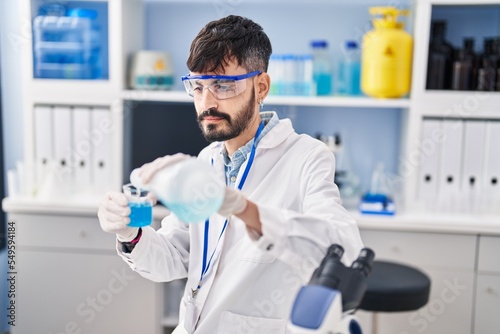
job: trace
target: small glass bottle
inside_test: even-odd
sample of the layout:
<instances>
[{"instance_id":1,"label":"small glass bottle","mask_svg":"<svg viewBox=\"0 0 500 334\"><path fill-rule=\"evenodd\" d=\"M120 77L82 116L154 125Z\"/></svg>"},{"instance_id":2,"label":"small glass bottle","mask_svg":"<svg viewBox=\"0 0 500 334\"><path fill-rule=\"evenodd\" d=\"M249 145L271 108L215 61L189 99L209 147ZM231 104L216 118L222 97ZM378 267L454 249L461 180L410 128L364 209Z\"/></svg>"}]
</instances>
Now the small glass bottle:
<instances>
[{"instance_id":1,"label":"small glass bottle","mask_svg":"<svg viewBox=\"0 0 500 334\"><path fill-rule=\"evenodd\" d=\"M493 64L495 68L496 76L496 80L495 87L496 91L500 91L500 37L495 37L492 42L492 56Z\"/></svg>"},{"instance_id":2,"label":"small glass bottle","mask_svg":"<svg viewBox=\"0 0 500 334\"><path fill-rule=\"evenodd\" d=\"M426 89L439 90L450 89L452 82L452 70L454 50L450 43L445 40L446 22L444 21L433 21L431 28L431 36L429 48Z\"/></svg>"},{"instance_id":3,"label":"small glass bottle","mask_svg":"<svg viewBox=\"0 0 500 334\"><path fill-rule=\"evenodd\" d=\"M477 90L482 91L495 91L496 74L496 70L493 63L492 59L488 58L483 58L482 66L478 72L478 81Z\"/></svg>"},{"instance_id":4,"label":"small glass bottle","mask_svg":"<svg viewBox=\"0 0 500 334\"><path fill-rule=\"evenodd\" d=\"M494 38L485 38L483 41L483 52L481 55L480 66L478 70L477 77L477 85L476 89L479 91L495 91L495 81L496 75L495 62L495 56L493 52L494 46Z\"/></svg>"},{"instance_id":5,"label":"small glass bottle","mask_svg":"<svg viewBox=\"0 0 500 334\"><path fill-rule=\"evenodd\" d=\"M346 41L345 48L343 51L344 55L344 59L340 63L339 69L338 86L338 93L341 95L348 95L355 96L361 94L360 81L361 72L360 59L360 50L356 41Z\"/></svg>"},{"instance_id":6,"label":"small glass bottle","mask_svg":"<svg viewBox=\"0 0 500 334\"><path fill-rule=\"evenodd\" d=\"M331 59L330 55L328 51L328 45L327 41L323 40L316 40L311 42L311 44L313 55L313 80L316 86L316 95L320 96L323 95L331 95L332 91L332 70Z\"/></svg>"},{"instance_id":7,"label":"small glass bottle","mask_svg":"<svg viewBox=\"0 0 500 334\"><path fill-rule=\"evenodd\" d=\"M473 39L465 38L464 43L463 49L458 50L457 55L457 59L454 61L453 66L452 89L455 90L464 90L462 91L470 90L475 86L473 81L474 75L474 71L476 60L476 56L473 50ZM477 74L477 66L475 71Z\"/></svg>"}]
</instances>

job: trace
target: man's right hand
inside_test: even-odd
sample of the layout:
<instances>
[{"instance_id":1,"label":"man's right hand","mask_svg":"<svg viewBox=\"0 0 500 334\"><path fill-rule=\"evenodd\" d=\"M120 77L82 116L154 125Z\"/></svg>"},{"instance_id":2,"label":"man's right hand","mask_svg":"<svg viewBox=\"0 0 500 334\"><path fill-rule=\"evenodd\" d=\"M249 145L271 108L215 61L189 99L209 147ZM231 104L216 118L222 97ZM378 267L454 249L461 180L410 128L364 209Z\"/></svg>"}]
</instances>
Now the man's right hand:
<instances>
[{"instance_id":1,"label":"man's right hand","mask_svg":"<svg viewBox=\"0 0 500 334\"><path fill-rule=\"evenodd\" d=\"M98 218L103 231L116 234L117 238L120 242L130 242L137 236L139 229L127 226L129 224L130 220L129 216L131 211L130 210L126 196L122 193L118 192L108 192L100 204L98 212Z\"/></svg>"}]
</instances>

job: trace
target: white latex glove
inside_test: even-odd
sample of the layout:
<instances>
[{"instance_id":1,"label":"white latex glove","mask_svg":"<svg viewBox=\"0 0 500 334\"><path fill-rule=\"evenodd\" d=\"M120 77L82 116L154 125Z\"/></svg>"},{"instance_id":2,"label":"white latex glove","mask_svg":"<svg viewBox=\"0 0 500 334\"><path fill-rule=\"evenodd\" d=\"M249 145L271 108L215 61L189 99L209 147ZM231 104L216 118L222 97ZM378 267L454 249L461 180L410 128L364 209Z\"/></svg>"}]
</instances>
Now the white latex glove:
<instances>
[{"instance_id":1,"label":"white latex glove","mask_svg":"<svg viewBox=\"0 0 500 334\"><path fill-rule=\"evenodd\" d=\"M243 193L239 190L226 187L225 192L224 199L222 204L218 211L219 214L225 217L228 217L232 215L236 215L242 213L246 208L247 204L247 200Z\"/></svg>"},{"instance_id":2,"label":"white latex glove","mask_svg":"<svg viewBox=\"0 0 500 334\"><path fill-rule=\"evenodd\" d=\"M152 179L157 172L167 167L175 164L181 161L192 157L183 153L178 153L173 155L167 155L163 157L158 158L151 162L143 165L135 172L131 176L131 180L132 184L142 186L148 184Z\"/></svg>"},{"instance_id":3,"label":"white latex glove","mask_svg":"<svg viewBox=\"0 0 500 334\"><path fill-rule=\"evenodd\" d=\"M129 216L131 212L125 194L118 192L108 192L103 200L101 201L98 212L98 218L103 231L116 234L117 238L120 242L130 242L137 236L139 229L137 228L126 226L130 221Z\"/></svg>"}]
</instances>

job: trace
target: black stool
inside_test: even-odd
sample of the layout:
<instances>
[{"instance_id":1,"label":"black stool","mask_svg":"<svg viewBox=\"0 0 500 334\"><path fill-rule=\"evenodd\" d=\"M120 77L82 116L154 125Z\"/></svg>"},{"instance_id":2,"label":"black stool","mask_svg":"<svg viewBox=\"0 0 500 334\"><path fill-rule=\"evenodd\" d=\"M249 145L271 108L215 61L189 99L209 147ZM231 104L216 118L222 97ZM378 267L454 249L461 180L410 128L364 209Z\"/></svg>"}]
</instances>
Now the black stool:
<instances>
[{"instance_id":1,"label":"black stool","mask_svg":"<svg viewBox=\"0 0 500 334\"><path fill-rule=\"evenodd\" d=\"M372 332L377 334L377 312L392 312L411 311L419 309L428 302L430 290L430 280L427 275L423 273L419 270L402 264L382 261L374 261L371 274L368 277L368 286L359 308L366 311L374 311L373 320Z\"/></svg>"}]
</instances>

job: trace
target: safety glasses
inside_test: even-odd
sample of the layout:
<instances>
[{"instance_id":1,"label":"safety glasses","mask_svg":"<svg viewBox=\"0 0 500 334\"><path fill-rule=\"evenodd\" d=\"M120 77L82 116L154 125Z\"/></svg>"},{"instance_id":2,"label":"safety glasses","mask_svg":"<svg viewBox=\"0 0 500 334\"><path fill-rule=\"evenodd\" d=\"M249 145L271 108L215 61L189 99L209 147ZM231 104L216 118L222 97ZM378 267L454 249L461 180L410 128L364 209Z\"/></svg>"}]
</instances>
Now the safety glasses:
<instances>
[{"instance_id":1,"label":"safety glasses","mask_svg":"<svg viewBox=\"0 0 500 334\"><path fill-rule=\"evenodd\" d=\"M239 95L245 91L246 87L246 79L256 76L262 73L262 71L255 71L248 73L234 76L218 75L192 75L182 76L181 78L184 84L186 90L189 95L195 98L201 98L204 89L208 89L212 93L214 97L220 100L223 99L228 99Z\"/></svg>"}]
</instances>

